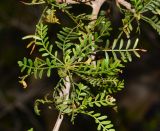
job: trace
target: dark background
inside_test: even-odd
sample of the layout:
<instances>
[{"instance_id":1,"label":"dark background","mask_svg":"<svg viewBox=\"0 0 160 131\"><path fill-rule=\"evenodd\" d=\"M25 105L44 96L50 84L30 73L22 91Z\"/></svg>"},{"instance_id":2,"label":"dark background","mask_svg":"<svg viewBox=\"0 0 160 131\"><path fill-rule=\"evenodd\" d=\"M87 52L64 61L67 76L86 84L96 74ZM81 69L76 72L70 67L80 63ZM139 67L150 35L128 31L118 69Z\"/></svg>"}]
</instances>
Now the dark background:
<instances>
[{"instance_id":1,"label":"dark background","mask_svg":"<svg viewBox=\"0 0 160 131\"><path fill-rule=\"evenodd\" d=\"M57 116L57 112L54 110L49 110L47 106L40 106L41 110L41 116L37 116L34 112L33 108L34 101L38 98L42 98L47 92L51 91L56 83L56 79L55 75L49 79L45 78L42 80L35 80L33 77L28 80L28 89L23 89L21 85L18 83L20 74L20 70L16 62L25 56L29 56L30 50L26 49L26 42L21 40L23 36L34 33L35 27L43 7L39 6L29 6L23 5L20 1L10 0L1 0L0 7L0 46L1 44L0 52L0 131L25 131L33 127L37 131L51 131ZM142 22L141 29L141 34L140 38L141 42L140 47L148 50L147 52L142 54L140 59L134 57L133 62L127 64L122 76L125 80L125 89L117 94L118 112L111 111L110 109L102 109L101 112L109 115L118 131L160 131L160 38L156 32L148 25ZM65 118L60 130L63 131L92 131L97 130L93 120L83 115L79 115L75 122L75 125L72 125L67 117ZM121 20L122 16L115 7L113 2L110 3L103 6L104 11L111 7L111 12L109 16L112 19L114 27L114 31L116 31L119 25L119 21ZM75 11L81 10L81 8L76 6ZM86 8L86 12L91 9Z\"/></svg>"}]
</instances>

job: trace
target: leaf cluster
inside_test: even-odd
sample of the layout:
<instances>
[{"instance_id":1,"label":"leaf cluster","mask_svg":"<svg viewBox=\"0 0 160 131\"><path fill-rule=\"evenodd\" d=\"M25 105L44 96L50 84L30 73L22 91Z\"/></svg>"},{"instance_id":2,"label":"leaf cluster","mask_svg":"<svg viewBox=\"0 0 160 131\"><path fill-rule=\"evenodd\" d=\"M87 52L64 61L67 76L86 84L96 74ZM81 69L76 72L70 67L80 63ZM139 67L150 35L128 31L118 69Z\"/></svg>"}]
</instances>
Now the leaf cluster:
<instances>
[{"instance_id":1,"label":"leaf cluster","mask_svg":"<svg viewBox=\"0 0 160 131\"><path fill-rule=\"evenodd\" d=\"M40 114L39 104L53 104L56 109L62 114L65 114L71 117L71 120L74 124L74 120L79 113L87 115L95 119L95 121L98 125L96 130L110 131L114 131L112 122L106 118L108 116L104 116L99 113L95 113L95 107L101 108L104 107L114 107L116 103L113 95L123 89L124 85L124 80L120 79L120 75L125 64L132 61L133 56L140 57L139 51L145 51L138 48L139 38L132 40L129 35L134 31L132 23L135 19L140 27L139 19L142 19L149 23L152 27L160 33L159 10L159 0L146 0L142 1L138 0L131 0L132 4L135 9L134 13L127 10L121 10L125 17L121 20L123 25L120 29L119 36L115 36L113 40L109 39L111 38L112 25L111 21L104 16L100 16L94 21L90 19L89 15L85 14L81 14L76 16L66 10L71 7L66 4L55 3L55 0L32 0L31 4L43 4L47 2L47 6L44 10L42 15L44 19L40 19L39 23L36 26L36 30L34 35L28 35L22 39L32 39L28 46L33 45L38 49L38 55L32 59L24 57L23 61L18 61L19 67L21 68L21 72L25 73L27 77L33 75L37 78L42 79L45 73L50 78L53 69L57 70L59 76L59 80L53 90L53 95L50 99L46 97L42 100L38 99L35 103L35 111ZM66 26L61 25L62 29L57 34L57 40L52 42L48 35L48 23L56 23L60 24L60 22L56 16L56 9L58 8L73 21L74 25ZM68 94L64 94L64 90L66 90L66 77L68 77L70 89ZM149 18L143 14L146 12L150 12L154 14L153 18ZM127 34L127 38L122 38L123 33ZM137 26L137 31L140 29ZM98 58L100 53L101 57Z\"/></svg>"},{"instance_id":2,"label":"leaf cluster","mask_svg":"<svg viewBox=\"0 0 160 131\"><path fill-rule=\"evenodd\" d=\"M97 129L99 131L101 130L106 131L115 131L115 129L113 129L113 123L112 125L110 120L107 120L108 117L104 115L104 116L99 113L95 113L94 111L89 111L91 112L84 112L84 114L88 115L95 119L95 122L98 124Z\"/></svg>"},{"instance_id":3,"label":"leaf cluster","mask_svg":"<svg viewBox=\"0 0 160 131\"><path fill-rule=\"evenodd\" d=\"M123 80L118 80L118 74L120 73L123 66L122 61L127 62L132 60L131 52L132 52L139 56L136 48L138 41L137 39L132 48L131 43L129 39L125 46L124 40L120 40L120 45L117 39L110 43L106 42L106 46L99 46L97 45L104 41L102 37L109 35L110 27L110 22L106 22L105 26L108 30L101 29L102 24L101 21L105 18L100 17L94 24L90 24L86 25L82 24L82 21L79 21L79 24L73 28L69 27L64 27L57 35L58 40L54 43L55 46L59 47L63 54L63 58L59 57L60 55L58 51L59 50L55 50L53 44L50 43L49 38L47 34L48 30L48 26L40 22L36 27L36 31L35 35L30 35L23 38L24 39L28 39L32 38L35 42L35 45L38 49L41 58L36 58L33 60L25 58L21 61L18 62L22 72L26 71L27 75L31 75L34 74L35 78L41 78L45 72L49 78L51 74L53 69L57 69L60 77L61 78L56 87L54 88L53 99L49 100L47 99L41 100L37 100L35 104L35 110L38 115L40 111L37 106L41 103L43 104L48 103L54 103L57 110L64 114L71 116L71 121L74 122L75 117L80 113L88 112L88 109L97 106L97 107L108 106L113 107L115 104L115 99L109 95L115 93L123 88L124 84ZM88 113L88 115L93 117L98 123L98 130L103 129L107 129L111 127L111 124L104 126L105 123L99 115L93 115L92 113ZM69 99L66 99L66 95L62 96L59 94L63 94L63 90L65 90L65 76L69 76L71 85L71 89ZM99 60L92 60L89 56L99 52L103 52L105 57ZM91 85L87 85L84 83L78 83L74 81L74 75L75 75L88 82ZM95 95L92 91L92 88L96 88L97 92ZM96 64L91 64L94 62ZM100 30L100 32L97 31ZM120 55L120 57L117 56Z\"/></svg>"},{"instance_id":4,"label":"leaf cluster","mask_svg":"<svg viewBox=\"0 0 160 131\"><path fill-rule=\"evenodd\" d=\"M135 8L135 11L133 12L130 11L126 9L127 10L123 10L124 14L125 14L125 18L122 20L123 24L123 30L129 38L130 31L131 32L133 29L133 21L136 20L138 25L137 27L137 31L140 31L140 20L142 20L146 22L152 26L156 31L157 29L158 34L160 34L159 25L159 21L160 21L159 17L160 13L160 0L131 0L131 3L133 7L134 10ZM148 15L149 14L151 15Z\"/></svg>"}]
</instances>

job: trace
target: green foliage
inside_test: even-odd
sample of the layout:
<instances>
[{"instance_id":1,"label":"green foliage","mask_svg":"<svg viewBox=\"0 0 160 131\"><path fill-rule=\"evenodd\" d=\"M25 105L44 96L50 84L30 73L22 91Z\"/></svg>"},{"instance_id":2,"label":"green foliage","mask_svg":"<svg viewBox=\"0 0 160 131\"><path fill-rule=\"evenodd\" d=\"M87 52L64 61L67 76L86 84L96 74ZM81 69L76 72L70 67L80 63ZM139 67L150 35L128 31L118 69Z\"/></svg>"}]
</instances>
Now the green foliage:
<instances>
[{"instance_id":1,"label":"green foliage","mask_svg":"<svg viewBox=\"0 0 160 131\"><path fill-rule=\"evenodd\" d=\"M153 12L151 13L157 14L159 12L160 8L160 0L146 0L144 3L144 5L142 9L141 10L142 13L149 11Z\"/></svg>"},{"instance_id":2,"label":"green foliage","mask_svg":"<svg viewBox=\"0 0 160 131\"><path fill-rule=\"evenodd\" d=\"M136 19L138 24L138 25L140 24L139 21L141 19L148 23L160 34L159 26L159 22L160 8L160 0L142 0L144 1L140 0L131 0L131 2L135 11L136 12L132 13L127 10L123 11L128 13L127 17L129 17L129 19L125 19L128 21L127 24L124 24L124 28L129 27L128 30L131 29L132 29L132 24L131 24L134 19ZM149 13L147 12L152 13L152 15L151 19L149 14L147 17L146 13ZM139 26L137 28L137 30L139 30Z\"/></svg>"},{"instance_id":3,"label":"green foliage","mask_svg":"<svg viewBox=\"0 0 160 131\"><path fill-rule=\"evenodd\" d=\"M84 80L89 83L94 87L97 87L97 90L104 90L104 89L108 92L106 93L112 94L117 92L118 91L122 90L124 86L124 83L122 79L122 81L118 80L117 76L118 78L118 76L107 75L107 77L103 78L105 77L96 77L83 75L77 74L79 76ZM102 88L99 88L100 87Z\"/></svg>"},{"instance_id":4,"label":"green foliage","mask_svg":"<svg viewBox=\"0 0 160 131\"><path fill-rule=\"evenodd\" d=\"M34 131L33 128L31 128L27 131Z\"/></svg>"},{"instance_id":5,"label":"green foliage","mask_svg":"<svg viewBox=\"0 0 160 131\"><path fill-rule=\"evenodd\" d=\"M156 30L157 30L157 31L160 35L160 22L159 18L160 12L160 0L146 0L146 2L144 4L143 8L140 10L141 18L142 19L148 23ZM149 16L145 16L142 14L146 12L152 12L153 14L152 18L148 17Z\"/></svg>"},{"instance_id":6,"label":"green foliage","mask_svg":"<svg viewBox=\"0 0 160 131\"><path fill-rule=\"evenodd\" d=\"M156 15L155 14L152 18L148 18L144 16L143 15L142 19L151 25L159 34L160 36L160 21L158 16Z\"/></svg>"},{"instance_id":7,"label":"green foliage","mask_svg":"<svg viewBox=\"0 0 160 131\"><path fill-rule=\"evenodd\" d=\"M21 71L22 73L25 69L27 71L27 75L35 74L34 75L36 79L39 75L39 78L42 78L44 72L46 72L47 76L50 77L51 73L51 69L56 68L62 67L63 65L63 64L57 57L57 52L56 50L53 55L53 51L53 45L50 45L48 40L47 33L47 29L48 31L47 24L45 27L41 22L38 26L37 24L37 33L35 37L34 35L32 36L25 37L22 39L34 38L35 40L35 45L40 46L39 51L41 54L45 59L46 60L41 59L37 57L34 61L30 59L28 59L24 57L23 61L19 61L18 63L20 67L22 67Z\"/></svg>"},{"instance_id":8,"label":"green foliage","mask_svg":"<svg viewBox=\"0 0 160 131\"><path fill-rule=\"evenodd\" d=\"M53 103L53 101L48 99L46 94L46 97L43 99L37 99L35 102L35 104L34 109L37 115L40 115L40 111L38 107L40 103L41 104L49 104Z\"/></svg>"},{"instance_id":9,"label":"green foliage","mask_svg":"<svg viewBox=\"0 0 160 131\"><path fill-rule=\"evenodd\" d=\"M98 125L96 130L110 131L114 131L113 126L110 121L106 119L108 117L94 112L95 107L109 107L114 108L116 104L113 95L124 88L124 81L119 78L125 63L132 62L133 56L140 57L139 51L145 51L145 50L137 48L139 40L138 38L134 39L134 40L130 38L130 33L134 31L132 25L135 18L138 24L137 31L139 31L140 19L144 20L160 33L159 12L159 0L142 1L138 0L131 0L133 6L135 10L135 12L123 9L122 12L125 16L122 20L123 25L120 29L119 36L114 36L114 40L110 40L112 28L112 22L104 16L99 16L95 21L91 20L89 15L83 14L75 16L67 10L72 7L64 3L57 3L53 0L32 0L31 4L43 4L47 3L40 20L36 26L35 34L24 37L23 39L33 39L27 46L33 45L37 47L39 55L32 59L24 57L23 61L18 61L19 67L21 68L21 72L28 74L22 77L21 83L24 85L26 84L24 80L27 77L33 75L37 78L42 79L45 73L49 78L52 73L52 69L57 69L59 80L53 90L53 97L49 98L45 97L43 100L38 99L35 103L35 112L39 115L40 113L39 104L53 104L56 109L62 114L65 114L71 117L71 120L74 124L74 120L79 113L81 113L92 117ZM50 41L52 40L48 35L48 23L56 24L60 24L59 20L56 16L56 9L60 10L71 18L72 22L71 26L65 26L61 25L62 29L58 32L56 41ZM151 19L144 15L144 13L150 11L155 15ZM68 83L69 83L70 88L67 95L66 92ZM127 38L122 38L122 33L126 34ZM65 78L69 78L68 82ZM98 58L100 54L101 58Z\"/></svg>"},{"instance_id":10,"label":"green foliage","mask_svg":"<svg viewBox=\"0 0 160 131\"><path fill-rule=\"evenodd\" d=\"M118 59L117 54L117 52L119 52L121 59L125 62L127 62L128 59L131 63L132 59L132 57L130 53L131 52L133 52L137 57L141 57L140 56L137 51L140 49L136 49L138 43L138 39L135 41L132 48L130 47L131 45L131 40L129 39L126 44L125 46L124 41L125 40L121 39L119 44L118 43L118 41L119 40L115 39L111 48L112 49L105 48L107 49L102 50L105 51L106 55L108 56L107 52L108 54L108 52L112 52L113 58L114 56L115 61ZM120 45L118 47L117 49L116 47L117 45ZM110 44L106 45L109 46L109 45Z\"/></svg>"},{"instance_id":11,"label":"green foliage","mask_svg":"<svg viewBox=\"0 0 160 131\"><path fill-rule=\"evenodd\" d=\"M101 130L106 131L115 131L113 128L113 123L112 125L110 120L107 120L107 116L104 116L99 113L95 113L94 111L89 111L91 112L84 112L84 114L88 115L93 118L94 118L96 123L98 124L97 129L99 131Z\"/></svg>"}]
</instances>

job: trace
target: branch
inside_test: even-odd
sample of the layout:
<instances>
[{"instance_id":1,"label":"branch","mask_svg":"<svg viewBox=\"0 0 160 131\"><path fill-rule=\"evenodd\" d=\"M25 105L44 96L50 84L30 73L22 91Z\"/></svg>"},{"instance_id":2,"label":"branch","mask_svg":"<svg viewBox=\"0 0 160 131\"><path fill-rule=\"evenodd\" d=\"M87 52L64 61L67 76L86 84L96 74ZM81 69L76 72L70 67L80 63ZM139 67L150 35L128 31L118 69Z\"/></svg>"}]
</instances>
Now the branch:
<instances>
[{"instance_id":1,"label":"branch","mask_svg":"<svg viewBox=\"0 0 160 131\"><path fill-rule=\"evenodd\" d=\"M91 6L93 9L97 8L98 10L99 5L101 8L102 4L107 0L56 0L57 3L61 3L74 4L79 4L83 3L83 4Z\"/></svg>"},{"instance_id":2,"label":"branch","mask_svg":"<svg viewBox=\"0 0 160 131\"><path fill-rule=\"evenodd\" d=\"M96 20L101 7L106 0L94 0L96 1L92 1L90 5L91 6L93 10L92 9L92 14L91 18L92 20Z\"/></svg>"},{"instance_id":3,"label":"branch","mask_svg":"<svg viewBox=\"0 0 160 131\"><path fill-rule=\"evenodd\" d=\"M92 7L92 11L91 20L94 20L89 24L94 24L95 20L97 19L98 15L99 12L101 7L105 1L106 0L102 0L98 1L99 0L95 1L97 0L93 1L91 7ZM96 66L96 62L93 60L95 60L95 56L96 53L92 53L95 54L93 55L90 56L93 62L91 63L95 66ZM93 46L92 49L93 52L95 50ZM92 39L94 43L94 38L92 38Z\"/></svg>"},{"instance_id":4,"label":"branch","mask_svg":"<svg viewBox=\"0 0 160 131\"><path fill-rule=\"evenodd\" d=\"M116 0L117 5L119 6L119 4L123 5L124 7L133 13L135 13L135 9L132 9L132 7L130 3L124 0Z\"/></svg>"},{"instance_id":5,"label":"branch","mask_svg":"<svg viewBox=\"0 0 160 131\"><path fill-rule=\"evenodd\" d=\"M61 3L74 4L78 4L82 3L88 5L90 5L91 2L95 0L87 0L89 1L83 0L56 0L57 3Z\"/></svg>"},{"instance_id":6,"label":"branch","mask_svg":"<svg viewBox=\"0 0 160 131\"><path fill-rule=\"evenodd\" d=\"M53 131L59 131L59 129L63 120L64 116L63 114L59 113L59 115L57 119L56 123L53 129Z\"/></svg>"},{"instance_id":7,"label":"branch","mask_svg":"<svg viewBox=\"0 0 160 131\"><path fill-rule=\"evenodd\" d=\"M70 76L66 76L65 81L65 87L67 88L63 89L62 93L59 94L60 96L61 97L65 96L67 101L69 97L69 94L71 85L69 77ZM64 116L65 115L61 113L60 112L54 127L53 130L54 131L59 131L59 129L63 120Z\"/></svg>"}]
</instances>

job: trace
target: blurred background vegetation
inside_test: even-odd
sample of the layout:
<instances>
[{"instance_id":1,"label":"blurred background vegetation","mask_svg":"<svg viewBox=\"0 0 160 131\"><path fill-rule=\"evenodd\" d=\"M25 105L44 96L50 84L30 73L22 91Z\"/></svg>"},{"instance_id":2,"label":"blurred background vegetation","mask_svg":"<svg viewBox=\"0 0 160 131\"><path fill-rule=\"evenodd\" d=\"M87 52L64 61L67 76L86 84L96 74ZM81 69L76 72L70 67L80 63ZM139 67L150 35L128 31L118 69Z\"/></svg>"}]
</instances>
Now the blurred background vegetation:
<instances>
[{"instance_id":1,"label":"blurred background vegetation","mask_svg":"<svg viewBox=\"0 0 160 131\"><path fill-rule=\"evenodd\" d=\"M17 64L17 61L22 59L24 56L29 55L30 50L26 48L26 43L21 38L26 35L34 33L35 27L43 7L44 6L26 6L19 1L11 0L1 0L0 7L0 42L1 46L0 51L0 118L0 131L25 131L32 127L37 131L51 131L57 116L57 111L48 109L48 106L40 106L41 110L41 116L37 116L34 112L33 108L34 102L37 98L43 97L46 93L51 91L55 84L57 79L55 74L49 79L45 78L42 80L36 80L33 78L28 79L28 89L23 89L19 82L20 69ZM125 89L117 94L118 112L111 111L104 108L101 112L109 114L118 131L160 131L160 37L150 26L145 23L142 23L140 41L141 39L141 47L149 50L145 53L143 53L140 59L135 58L132 63L129 63L124 70L122 77L125 79ZM81 115L75 120L75 125L71 125L67 116L65 119L60 130L63 131L94 131L96 127L91 119L85 116ZM113 23L114 30L113 35L117 31L121 18L123 17L115 6L114 1L107 2L102 8L111 19ZM80 11L84 7L76 6L73 10L75 13ZM91 8L87 7L84 11L89 12ZM63 17L59 13L59 18L60 16L63 22Z\"/></svg>"}]
</instances>

